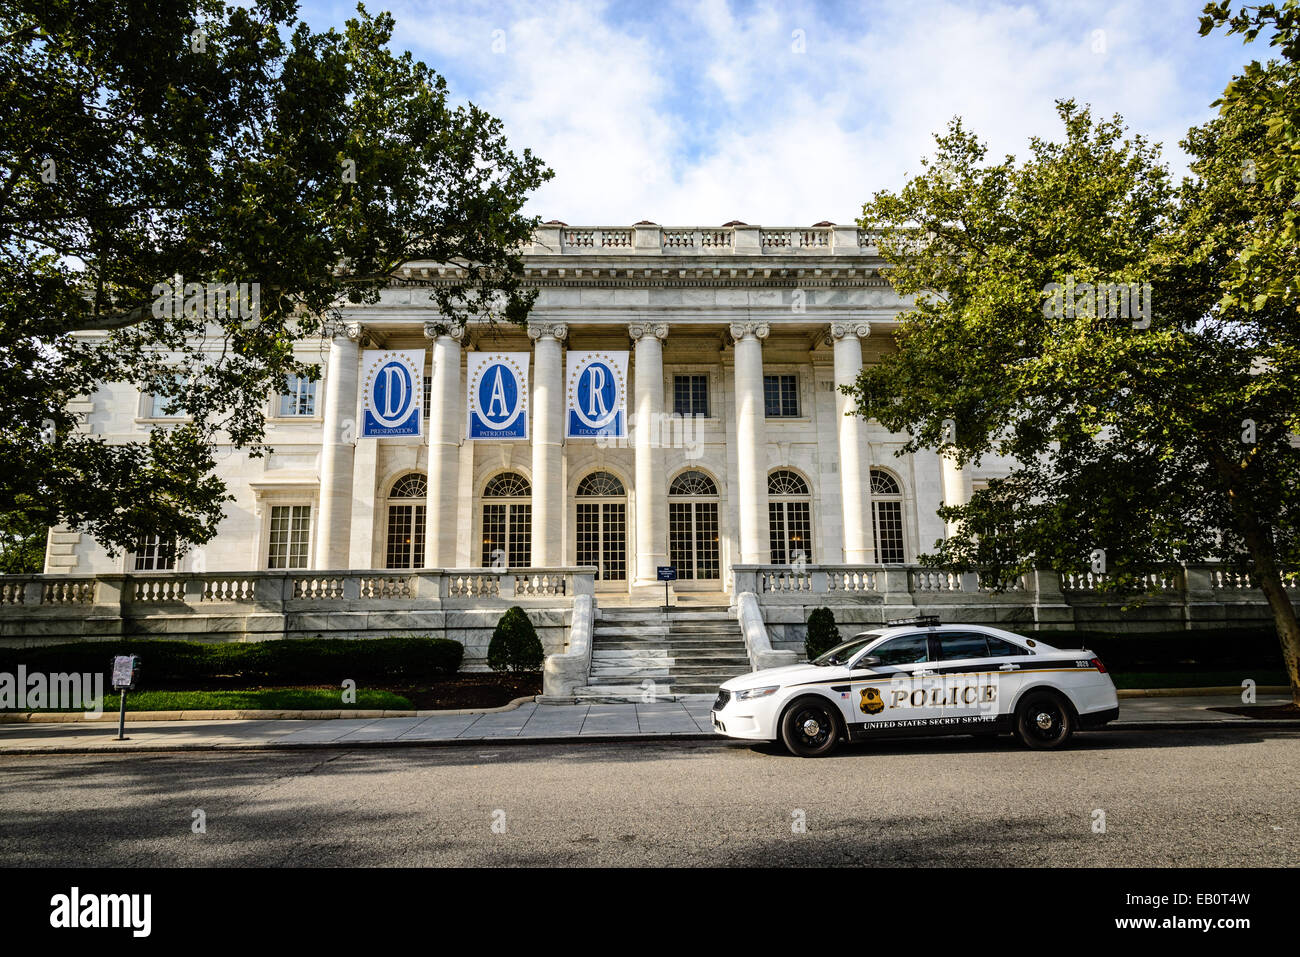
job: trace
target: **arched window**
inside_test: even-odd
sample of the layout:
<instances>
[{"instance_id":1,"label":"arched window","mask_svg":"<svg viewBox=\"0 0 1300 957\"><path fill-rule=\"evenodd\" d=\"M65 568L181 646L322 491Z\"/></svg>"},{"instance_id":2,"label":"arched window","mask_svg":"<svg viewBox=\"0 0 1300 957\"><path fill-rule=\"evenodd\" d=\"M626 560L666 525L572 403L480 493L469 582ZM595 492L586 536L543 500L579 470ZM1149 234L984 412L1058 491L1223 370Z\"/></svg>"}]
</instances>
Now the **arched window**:
<instances>
[{"instance_id":1,"label":"arched window","mask_svg":"<svg viewBox=\"0 0 1300 957\"><path fill-rule=\"evenodd\" d=\"M483 493L483 527L482 566L487 567L527 567L531 561L531 485L525 477L516 472L509 471L498 474L488 481Z\"/></svg>"},{"instance_id":2,"label":"arched window","mask_svg":"<svg viewBox=\"0 0 1300 957\"><path fill-rule=\"evenodd\" d=\"M669 485L669 563L676 568L680 580L717 580L720 576L720 569L718 493L716 483L706 474L697 470L689 470L675 477Z\"/></svg>"},{"instance_id":3,"label":"arched window","mask_svg":"<svg viewBox=\"0 0 1300 957\"><path fill-rule=\"evenodd\" d=\"M626 491L622 482L609 472L598 471L585 476L579 483L576 490L576 542L575 555L578 566L593 566L597 568L596 579L603 581L626 581L627 572L626 529Z\"/></svg>"},{"instance_id":4,"label":"arched window","mask_svg":"<svg viewBox=\"0 0 1300 957\"><path fill-rule=\"evenodd\" d=\"M810 562L812 558L810 491L804 479L789 469L779 469L771 472L768 476L770 561L774 564L800 564Z\"/></svg>"},{"instance_id":5,"label":"arched window","mask_svg":"<svg viewBox=\"0 0 1300 957\"><path fill-rule=\"evenodd\" d=\"M394 482L388 495L386 546L386 568L423 568L425 551L427 485L425 476L417 471L403 475Z\"/></svg>"},{"instance_id":6,"label":"arched window","mask_svg":"<svg viewBox=\"0 0 1300 957\"><path fill-rule=\"evenodd\" d=\"M585 476L578 485L576 495L581 496L606 497L621 496L626 494L623 484L617 477L608 472L598 471Z\"/></svg>"},{"instance_id":7,"label":"arched window","mask_svg":"<svg viewBox=\"0 0 1300 957\"><path fill-rule=\"evenodd\" d=\"M870 475L872 499L873 527L876 556L880 564L901 564L905 562L905 552L902 513L902 497L901 488L897 480L887 472L872 468Z\"/></svg>"},{"instance_id":8,"label":"arched window","mask_svg":"<svg viewBox=\"0 0 1300 957\"><path fill-rule=\"evenodd\" d=\"M681 473L673 480L668 494L676 496L698 496L703 495L714 496L718 494L716 485L708 475L699 471L692 470Z\"/></svg>"}]
</instances>

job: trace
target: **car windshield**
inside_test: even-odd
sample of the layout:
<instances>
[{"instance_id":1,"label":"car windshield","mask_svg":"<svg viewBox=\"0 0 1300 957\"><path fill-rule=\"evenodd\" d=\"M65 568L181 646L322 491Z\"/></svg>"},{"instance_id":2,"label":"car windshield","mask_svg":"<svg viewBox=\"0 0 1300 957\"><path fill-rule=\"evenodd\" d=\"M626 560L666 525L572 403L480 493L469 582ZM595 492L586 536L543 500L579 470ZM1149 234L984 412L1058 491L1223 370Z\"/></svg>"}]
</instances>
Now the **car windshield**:
<instances>
[{"instance_id":1,"label":"car windshield","mask_svg":"<svg viewBox=\"0 0 1300 957\"><path fill-rule=\"evenodd\" d=\"M820 666L844 665L866 646L880 637L880 632L869 632L857 636L832 648L815 659L810 663Z\"/></svg>"}]
</instances>

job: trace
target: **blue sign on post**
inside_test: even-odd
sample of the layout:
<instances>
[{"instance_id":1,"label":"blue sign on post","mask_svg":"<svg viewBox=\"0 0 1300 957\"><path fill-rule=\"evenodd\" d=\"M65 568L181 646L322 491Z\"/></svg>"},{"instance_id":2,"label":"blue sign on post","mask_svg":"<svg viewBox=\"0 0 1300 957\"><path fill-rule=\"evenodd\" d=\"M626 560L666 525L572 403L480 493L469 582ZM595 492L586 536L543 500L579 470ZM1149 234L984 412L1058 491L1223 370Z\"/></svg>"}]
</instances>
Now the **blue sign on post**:
<instances>
[{"instance_id":1,"label":"blue sign on post","mask_svg":"<svg viewBox=\"0 0 1300 957\"><path fill-rule=\"evenodd\" d=\"M669 583L677 580L677 569L673 566L657 566L657 578L664 583L665 593L665 611L667 611L669 606Z\"/></svg>"}]
</instances>

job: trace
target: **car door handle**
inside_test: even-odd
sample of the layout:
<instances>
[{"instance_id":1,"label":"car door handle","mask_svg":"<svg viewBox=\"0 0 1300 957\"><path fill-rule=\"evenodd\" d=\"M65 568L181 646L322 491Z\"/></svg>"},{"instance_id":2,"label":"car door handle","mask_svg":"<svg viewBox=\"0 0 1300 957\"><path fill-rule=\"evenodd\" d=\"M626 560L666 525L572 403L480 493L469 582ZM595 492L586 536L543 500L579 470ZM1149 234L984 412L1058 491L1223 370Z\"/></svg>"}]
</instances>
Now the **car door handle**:
<instances>
[{"instance_id":1,"label":"car door handle","mask_svg":"<svg viewBox=\"0 0 1300 957\"><path fill-rule=\"evenodd\" d=\"M1006 671L1019 670L1020 666L1016 664L1008 663L1000 666L999 670Z\"/></svg>"},{"instance_id":2,"label":"car door handle","mask_svg":"<svg viewBox=\"0 0 1300 957\"><path fill-rule=\"evenodd\" d=\"M913 675L919 677L934 676L938 674L938 672L933 670L920 670L913 672Z\"/></svg>"}]
</instances>

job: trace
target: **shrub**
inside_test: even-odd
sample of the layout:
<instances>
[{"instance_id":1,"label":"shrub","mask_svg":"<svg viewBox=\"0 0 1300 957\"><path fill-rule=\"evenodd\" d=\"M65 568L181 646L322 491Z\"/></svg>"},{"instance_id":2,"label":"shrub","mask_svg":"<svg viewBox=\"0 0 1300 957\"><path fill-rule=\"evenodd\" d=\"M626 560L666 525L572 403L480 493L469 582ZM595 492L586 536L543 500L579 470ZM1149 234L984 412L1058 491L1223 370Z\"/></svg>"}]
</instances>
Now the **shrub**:
<instances>
[{"instance_id":1,"label":"shrub","mask_svg":"<svg viewBox=\"0 0 1300 957\"><path fill-rule=\"evenodd\" d=\"M813 610L809 616L805 641L805 649L808 660L813 660L842 642L833 613L829 608L823 607Z\"/></svg>"},{"instance_id":2,"label":"shrub","mask_svg":"<svg viewBox=\"0 0 1300 957\"><path fill-rule=\"evenodd\" d=\"M533 625L522 608L515 606L507 610L500 619L490 640L487 656L487 663L495 672L523 672L540 671L544 658L543 648Z\"/></svg>"}]
</instances>

